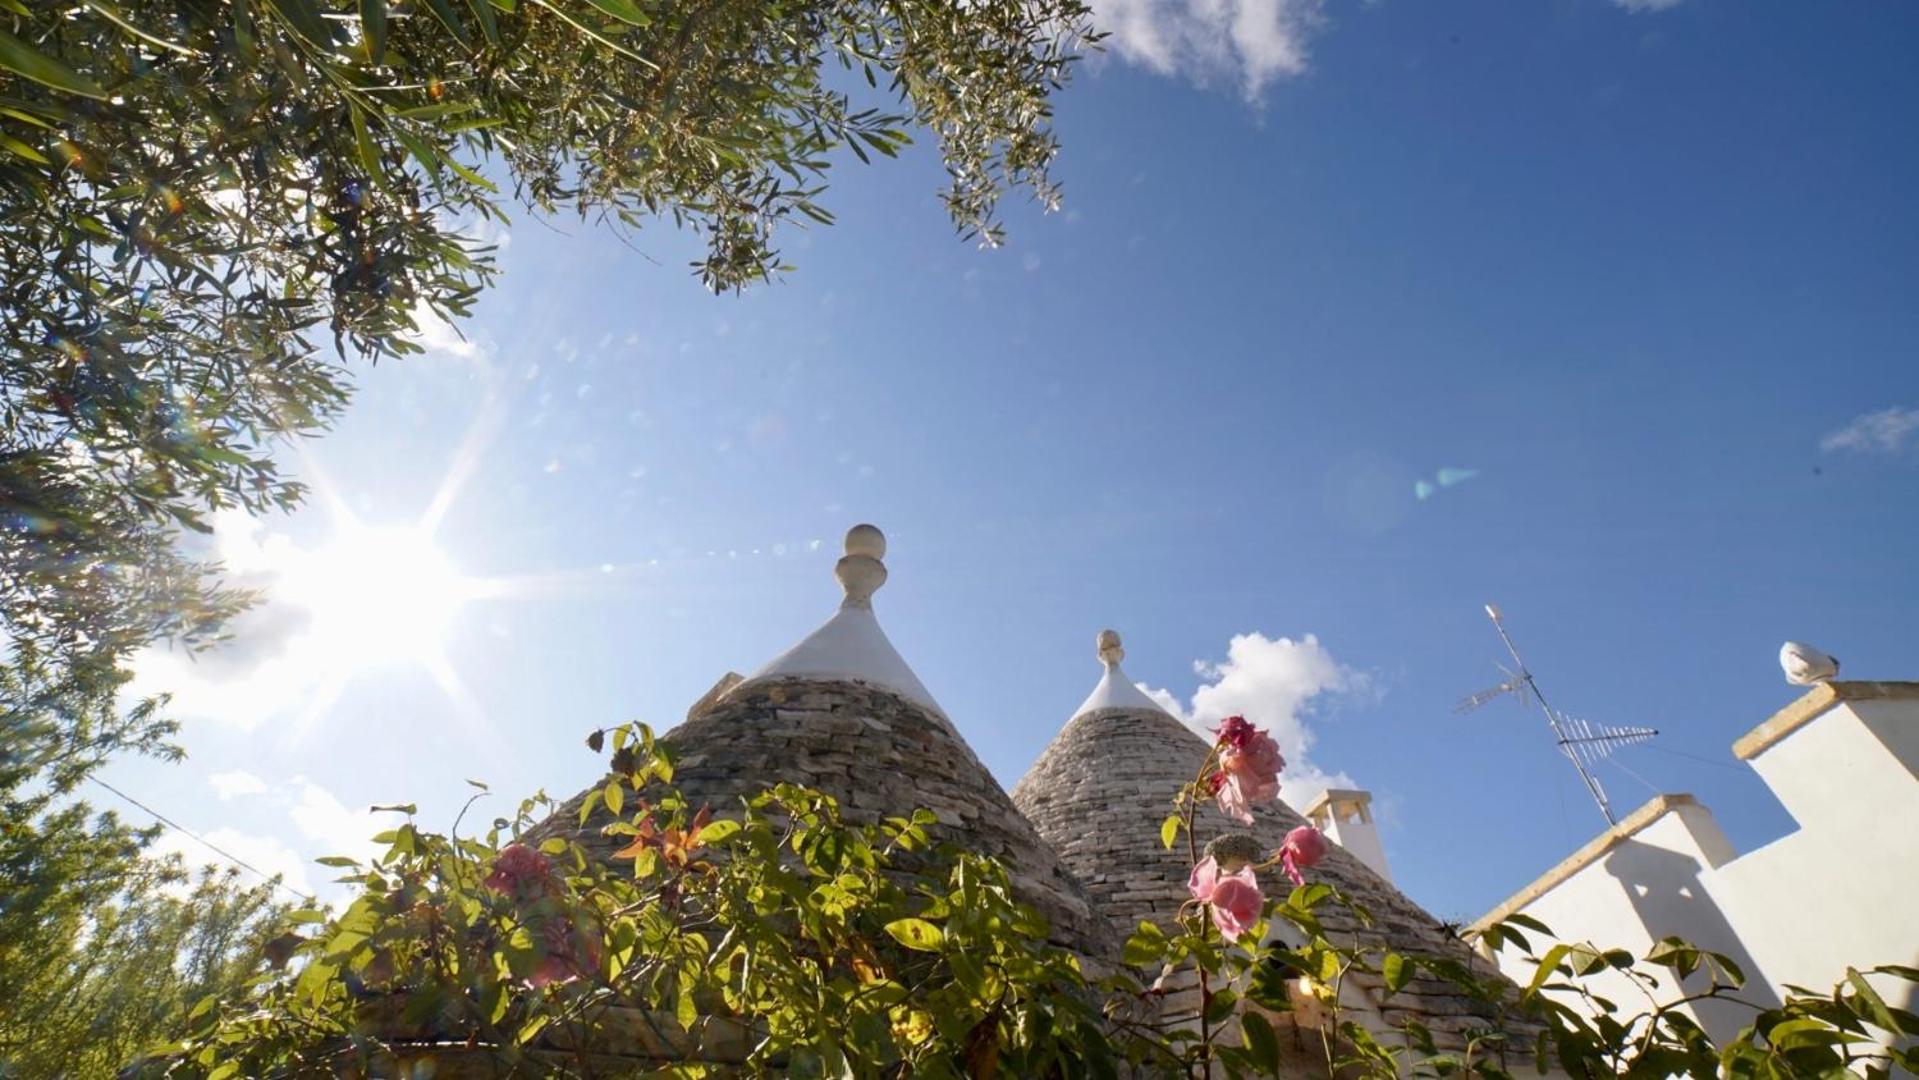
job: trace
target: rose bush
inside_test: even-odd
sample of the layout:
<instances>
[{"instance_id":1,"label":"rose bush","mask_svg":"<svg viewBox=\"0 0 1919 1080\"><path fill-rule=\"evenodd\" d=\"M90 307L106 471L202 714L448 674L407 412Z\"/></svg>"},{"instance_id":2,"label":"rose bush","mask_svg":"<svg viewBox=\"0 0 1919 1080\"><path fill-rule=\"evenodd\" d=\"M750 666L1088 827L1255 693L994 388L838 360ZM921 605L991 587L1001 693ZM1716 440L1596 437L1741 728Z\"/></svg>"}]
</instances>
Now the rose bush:
<instances>
[{"instance_id":1,"label":"rose bush","mask_svg":"<svg viewBox=\"0 0 1919 1080\"><path fill-rule=\"evenodd\" d=\"M1919 1062L1898 1040L1919 1036L1919 1019L1885 1001L1865 975L1919 981L1919 971L1891 966L1853 973L1829 995L1795 992L1722 1047L1710 1042L1683 1007L1705 997L1735 1000L1743 977L1731 960L1668 940L1642 958L1577 943L1544 947L1533 982L1523 989L1448 957L1403 955L1328 932L1333 911L1364 925L1370 914L1323 883L1301 883L1328 846L1315 829L1295 828L1274 851L1243 832L1196 840L1195 809L1235 781L1235 799L1276 799L1280 757L1263 731L1229 720L1161 831L1169 849L1185 833L1191 902L1168 927L1144 922L1125 944L1126 970L1095 977L1073 956L1046 944L1046 929L994 861L935 844L926 810L864 826L845 822L832 798L780 783L736 808L691 808L674 788L671 757L642 726L613 731L616 771L580 814L613 810L611 832L630 839L606 865L566 838L531 828L553 810L538 796L476 838L422 831L411 817L379 837L386 851L370 865L335 859L357 892L341 911L302 910L267 952L283 968L234 999L202 1001L187 1032L132 1068L133 1075L201 1078L327 1076L798 1076L1059 1077L1137 1075L1507 1076L1509 1067L1535 1064L1577 1077L1886 1075ZM1462 1050L1443 1052L1416 1018L1381 1032L1349 1014L1346 987L1363 974L1392 1000L1418 971L1445 981L1487 1013ZM1633 1014L1584 990L1583 977L1617 969L1655 989L1655 973L1708 973L1705 987ZM1190 978L1202 1002L1193 1024L1164 1025L1155 1009L1167 988ZM1544 926L1519 915L1484 932L1485 948L1530 950ZM1294 879L1289 893L1267 892L1262 873ZM1537 1033L1521 1046L1507 1032Z\"/></svg>"}]
</instances>

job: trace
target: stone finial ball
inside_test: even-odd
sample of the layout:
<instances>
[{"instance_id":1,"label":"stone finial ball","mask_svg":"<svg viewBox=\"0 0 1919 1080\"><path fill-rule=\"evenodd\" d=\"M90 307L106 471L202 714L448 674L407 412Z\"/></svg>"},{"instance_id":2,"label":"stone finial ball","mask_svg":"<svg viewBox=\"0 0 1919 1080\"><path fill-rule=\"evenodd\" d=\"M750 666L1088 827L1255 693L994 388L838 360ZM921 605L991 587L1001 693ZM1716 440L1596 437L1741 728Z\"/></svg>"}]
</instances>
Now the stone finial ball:
<instances>
[{"instance_id":1,"label":"stone finial ball","mask_svg":"<svg viewBox=\"0 0 1919 1080\"><path fill-rule=\"evenodd\" d=\"M844 550L847 555L862 555L877 559L883 559L886 552L886 540L881 530L874 525L862 523L849 530L844 541Z\"/></svg>"},{"instance_id":2,"label":"stone finial ball","mask_svg":"<svg viewBox=\"0 0 1919 1080\"><path fill-rule=\"evenodd\" d=\"M1124 656L1120 635L1112 629L1104 629L1096 637L1096 649L1098 658L1104 663L1118 664Z\"/></svg>"}]
</instances>

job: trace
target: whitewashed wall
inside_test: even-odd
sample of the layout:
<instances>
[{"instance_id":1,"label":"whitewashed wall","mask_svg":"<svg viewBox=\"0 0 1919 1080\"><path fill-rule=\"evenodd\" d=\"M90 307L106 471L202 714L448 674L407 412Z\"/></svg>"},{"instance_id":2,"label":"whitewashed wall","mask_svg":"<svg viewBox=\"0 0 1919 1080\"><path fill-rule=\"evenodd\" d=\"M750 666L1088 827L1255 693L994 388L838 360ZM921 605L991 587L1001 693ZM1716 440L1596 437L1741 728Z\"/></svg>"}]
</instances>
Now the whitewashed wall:
<instances>
[{"instance_id":1,"label":"whitewashed wall","mask_svg":"<svg viewBox=\"0 0 1919 1080\"><path fill-rule=\"evenodd\" d=\"M1640 955L1661 937L1677 936L1734 958L1754 980L1747 998L1775 1002L1788 983L1825 991L1853 967L1890 963L1919 966L1919 683L1837 683L1817 688L1734 745L1796 819L1797 829L1744 855L1734 852L1707 809L1684 795L1657 798L1480 921L1484 924L1517 910L1547 923L1560 938L1629 949ZM1709 1004L1694 1015L1716 1039L1733 1035L1751 1012ZM1591 984L1630 1012L1646 1000L1621 976ZM1533 972L1509 952L1500 956L1503 969L1523 984ZM1904 1007L1919 1011L1919 1000L1907 1000Z\"/></svg>"}]
</instances>

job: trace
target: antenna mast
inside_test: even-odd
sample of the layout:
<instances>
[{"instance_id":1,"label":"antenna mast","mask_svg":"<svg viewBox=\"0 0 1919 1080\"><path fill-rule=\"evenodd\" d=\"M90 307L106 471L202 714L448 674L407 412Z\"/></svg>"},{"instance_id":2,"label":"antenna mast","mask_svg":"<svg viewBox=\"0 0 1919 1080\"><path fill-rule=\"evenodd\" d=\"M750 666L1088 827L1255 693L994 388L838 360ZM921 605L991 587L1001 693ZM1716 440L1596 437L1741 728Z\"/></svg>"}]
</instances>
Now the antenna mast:
<instances>
[{"instance_id":1,"label":"antenna mast","mask_svg":"<svg viewBox=\"0 0 1919 1080\"><path fill-rule=\"evenodd\" d=\"M1468 697L1454 709L1460 713L1472 711L1505 694L1516 694L1523 706L1530 700L1536 702L1545 716L1560 750L1572 763L1609 825L1618 824L1604 789L1589 767L1607 756L1617 747L1645 741L1659 734L1655 729L1639 727L1620 728L1590 724L1557 711L1549 705L1503 623L1503 614L1496 604L1486 604L1485 609L1518 668L1516 672L1501 668L1508 677L1506 682Z\"/></svg>"}]
</instances>

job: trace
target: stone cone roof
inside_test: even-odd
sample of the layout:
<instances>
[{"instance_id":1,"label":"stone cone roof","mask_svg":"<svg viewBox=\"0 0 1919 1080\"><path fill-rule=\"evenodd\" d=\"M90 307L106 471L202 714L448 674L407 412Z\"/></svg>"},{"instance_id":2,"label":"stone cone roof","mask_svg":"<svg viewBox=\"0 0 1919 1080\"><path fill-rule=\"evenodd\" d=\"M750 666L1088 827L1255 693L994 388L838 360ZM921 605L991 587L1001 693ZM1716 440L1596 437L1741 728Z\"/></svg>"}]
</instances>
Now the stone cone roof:
<instances>
[{"instance_id":1,"label":"stone cone roof","mask_svg":"<svg viewBox=\"0 0 1919 1080\"><path fill-rule=\"evenodd\" d=\"M661 740L675 754L675 783L693 804L707 804L722 816L775 782L790 781L833 795L850 820L870 822L923 807L939 815L936 837L1002 860L1020 897L1049 920L1054 941L1093 962L1089 972L1110 967L1118 954L1109 923L1096 914L1083 887L1026 820L883 635L870 610L871 593L885 579L883 538L869 525L852 531L838 573L848 595L840 614L786 653L744 680L729 675ZM605 857L622 845L618 838L603 836L604 810L580 829L577 817L590 788L566 803L538 831L571 834L585 849Z\"/></svg>"},{"instance_id":2,"label":"stone cone roof","mask_svg":"<svg viewBox=\"0 0 1919 1080\"><path fill-rule=\"evenodd\" d=\"M1167 851L1158 834L1177 791L1192 779L1210 750L1205 739L1147 699L1147 703L1082 710L1063 728L1013 790L1013 801L1078 877L1123 942L1145 920L1169 928L1188 895L1189 860L1183 840ZM1329 883L1373 913L1375 924L1364 928L1342 911L1321 909L1322 923L1336 940L1358 941L1400 952L1451 957L1490 976L1494 972L1440 922L1330 839L1326 859L1307 872L1308 879ZM1442 1049L1458 1049L1467 1029L1488 1027L1492 1019L1481 1006L1446 983L1421 972L1401 991L1384 998L1378 980L1356 975L1364 1024L1397 1046L1397 1024L1409 1016L1428 1026ZM1199 843L1225 832L1251 832L1268 851L1279 847L1288 831L1308 822L1289 806L1274 802L1257 807L1251 828L1223 815L1209 802L1194 821ZM1100 635L1108 679L1121 678L1117 634ZM1276 868L1263 884L1270 893L1287 884ZM1169 999L1167 1022L1181 1020Z\"/></svg>"}]
</instances>

